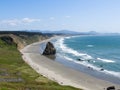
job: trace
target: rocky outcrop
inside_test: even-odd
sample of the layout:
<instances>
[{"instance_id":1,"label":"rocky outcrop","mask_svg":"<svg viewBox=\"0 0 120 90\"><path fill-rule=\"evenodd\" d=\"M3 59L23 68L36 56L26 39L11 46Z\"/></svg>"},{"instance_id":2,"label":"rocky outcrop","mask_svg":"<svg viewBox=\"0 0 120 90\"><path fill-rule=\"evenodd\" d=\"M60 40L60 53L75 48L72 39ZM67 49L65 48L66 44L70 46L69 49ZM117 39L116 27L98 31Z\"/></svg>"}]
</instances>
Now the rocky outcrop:
<instances>
[{"instance_id":1,"label":"rocky outcrop","mask_svg":"<svg viewBox=\"0 0 120 90\"><path fill-rule=\"evenodd\" d=\"M43 55L55 55L56 54L56 50L54 46L51 42L48 42L46 45L46 47L43 53Z\"/></svg>"},{"instance_id":2,"label":"rocky outcrop","mask_svg":"<svg viewBox=\"0 0 120 90\"><path fill-rule=\"evenodd\" d=\"M108 86L106 90L116 90L115 87L116 86L110 86L109 88Z\"/></svg>"},{"instance_id":3,"label":"rocky outcrop","mask_svg":"<svg viewBox=\"0 0 120 90\"><path fill-rule=\"evenodd\" d=\"M9 36L4 36L0 37L0 39L6 43L6 44L11 45L16 45L17 46L13 39L14 38L12 38Z\"/></svg>"}]
</instances>

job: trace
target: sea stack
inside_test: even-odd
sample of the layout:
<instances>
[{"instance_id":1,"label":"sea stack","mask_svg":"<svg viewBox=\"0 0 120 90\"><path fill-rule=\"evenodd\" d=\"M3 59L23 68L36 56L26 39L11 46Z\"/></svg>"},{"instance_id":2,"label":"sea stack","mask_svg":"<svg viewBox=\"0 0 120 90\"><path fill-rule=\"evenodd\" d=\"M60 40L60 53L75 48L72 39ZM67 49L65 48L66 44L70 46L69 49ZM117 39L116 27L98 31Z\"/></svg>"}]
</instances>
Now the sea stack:
<instances>
[{"instance_id":1,"label":"sea stack","mask_svg":"<svg viewBox=\"0 0 120 90\"><path fill-rule=\"evenodd\" d=\"M55 55L56 54L56 50L54 46L51 42L48 42L46 45L46 47L43 53L43 55Z\"/></svg>"}]
</instances>

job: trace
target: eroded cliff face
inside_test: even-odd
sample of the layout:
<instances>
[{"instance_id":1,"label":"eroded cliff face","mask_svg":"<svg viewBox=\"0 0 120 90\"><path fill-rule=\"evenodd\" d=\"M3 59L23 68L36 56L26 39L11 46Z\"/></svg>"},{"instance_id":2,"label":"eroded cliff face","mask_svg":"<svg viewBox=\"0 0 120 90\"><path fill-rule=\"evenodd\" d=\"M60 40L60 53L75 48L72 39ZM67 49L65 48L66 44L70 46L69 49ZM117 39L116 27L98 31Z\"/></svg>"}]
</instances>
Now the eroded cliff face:
<instances>
[{"instance_id":1,"label":"eroded cliff face","mask_svg":"<svg viewBox=\"0 0 120 90\"><path fill-rule=\"evenodd\" d=\"M5 42L5 43L9 45L13 45L16 44L13 39L12 37L8 36L3 36L1 37L0 38L1 40Z\"/></svg>"},{"instance_id":2,"label":"eroded cliff face","mask_svg":"<svg viewBox=\"0 0 120 90\"><path fill-rule=\"evenodd\" d=\"M10 45L15 44L18 49L19 50L24 48L25 46L35 42L41 41L48 38L48 36L40 35L32 35L30 36L26 35L22 35L22 34L18 36L19 35L9 34L0 34L0 36L1 40L2 40L8 44Z\"/></svg>"},{"instance_id":3,"label":"eroded cliff face","mask_svg":"<svg viewBox=\"0 0 120 90\"><path fill-rule=\"evenodd\" d=\"M55 55L56 54L56 50L54 46L51 42L48 42L46 45L46 47L43 53L43 55Z\"/></svg>"}]
</instances>

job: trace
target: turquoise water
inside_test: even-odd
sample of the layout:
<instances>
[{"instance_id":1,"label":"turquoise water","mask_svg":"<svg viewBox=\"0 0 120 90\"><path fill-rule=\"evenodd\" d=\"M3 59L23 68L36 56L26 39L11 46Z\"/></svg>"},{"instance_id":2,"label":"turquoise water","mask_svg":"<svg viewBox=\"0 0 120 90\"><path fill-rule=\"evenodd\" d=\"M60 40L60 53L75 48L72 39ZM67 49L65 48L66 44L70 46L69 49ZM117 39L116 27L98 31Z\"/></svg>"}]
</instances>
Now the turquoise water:
<instances>
[{"instance_id":1,"label":"turquoise water","mask_svg":"<svg viewBox=\"0 0 120 90\"><path fill-rule=\"evenodd\" d=\"M111 75L115 77L120 78L120 36L72 36L70 37L66 37L58 39L55 42L55 47L57 48L57 52L58 56L61 56L67 60L73 63L77 63L78 65L82 65L91 69L98 71L107 75Z\"/></svg>"}]
</instances>

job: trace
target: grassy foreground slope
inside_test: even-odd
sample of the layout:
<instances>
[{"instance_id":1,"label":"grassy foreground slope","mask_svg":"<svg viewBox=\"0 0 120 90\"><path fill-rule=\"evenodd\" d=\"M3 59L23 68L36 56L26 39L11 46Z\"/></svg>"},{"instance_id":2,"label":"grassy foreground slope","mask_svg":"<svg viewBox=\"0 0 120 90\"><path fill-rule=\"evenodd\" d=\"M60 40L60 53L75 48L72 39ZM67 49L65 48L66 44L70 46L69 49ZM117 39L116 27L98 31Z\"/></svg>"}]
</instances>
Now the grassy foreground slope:
<instances>
[{"instance_id":1,"label":"grassy foreground slope","mask_svg":"<svg viewBox=\"0 0 120 90\"><path fill-rule=\"evenodd\" d=\"M17 50L17 46L16 43L12 42L12 38L11 40L10 37L6 37L8 38L7 40L1 37L0 38L0 90L79 90L81 89L77 89L69 86L62 86L53 81L50 80L37 73L29 66L22 60L20 52Z\"/></svg>"}]
</instances>

